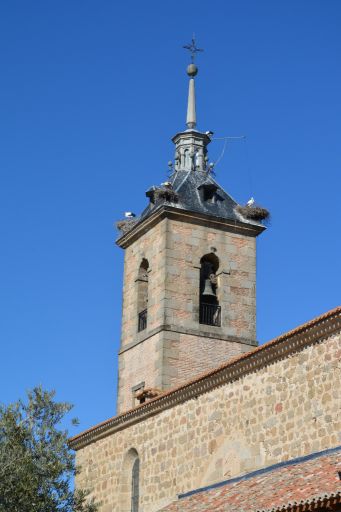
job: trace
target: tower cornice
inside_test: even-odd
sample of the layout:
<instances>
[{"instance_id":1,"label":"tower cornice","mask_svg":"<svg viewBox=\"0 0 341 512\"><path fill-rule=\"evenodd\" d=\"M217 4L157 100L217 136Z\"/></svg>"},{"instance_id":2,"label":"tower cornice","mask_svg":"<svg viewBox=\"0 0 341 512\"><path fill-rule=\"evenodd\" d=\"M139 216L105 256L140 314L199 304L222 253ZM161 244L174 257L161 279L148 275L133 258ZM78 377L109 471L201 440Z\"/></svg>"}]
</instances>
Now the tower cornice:
<instances>
[{"instance_id":1,"label":"tower cornice","mask_svg":"<svg viewBox=\"0 0 341 512\"><path fill-rule=\"evenodd\" d=\"M266 227L258 223L257 224L241 222L236 220L217 217L202 213L185 210L168 205L160 205L160 207L156 208L149 216L139 222L127 233L116 240L116 244L125 250L132 243L145 233L152 227L165 218L169 218L193 224L207 226L229 232L238 233L252 237L256 237L266 229Z\"/></svg>"}]
</instances>

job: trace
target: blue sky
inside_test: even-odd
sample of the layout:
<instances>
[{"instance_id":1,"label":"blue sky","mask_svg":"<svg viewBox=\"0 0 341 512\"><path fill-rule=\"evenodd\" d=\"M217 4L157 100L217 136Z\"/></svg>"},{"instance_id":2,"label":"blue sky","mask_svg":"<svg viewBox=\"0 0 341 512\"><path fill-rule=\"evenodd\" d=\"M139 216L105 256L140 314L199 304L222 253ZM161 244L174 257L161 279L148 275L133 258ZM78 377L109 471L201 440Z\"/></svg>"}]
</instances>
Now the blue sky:
<instances>
[{"instance_id":1,"label":"blue sky","mask_svg":"<svg viewBox=\"0 0 341 512\"><path fill-rule=\"evenodd\" d=\"M63 0L56 2L15 0L0 3L0 62L2 78L0 84L1 253L0 330L2 369L0 375L1 402L14 401L37 383L56 389L58 398L73 401L82 429L115 414L116 366L120 329L123 252L114 243L116 233L113 225L127 209L138 212L146 205L145 191L150 185L165 181L168 160L173 157L172 135L184 128L187 93L186 66L189 60L183 47L195 32L199 46L206 50L198 57L197 108L199 129L214 131L217 137L246 135L246 141L230 143L216 170L217 181L240 203L252 196L273 213L270 228L258 238L258 338L262 343L338 305L340 285L340 227L341 107L340 96L341 4L338 0L232 1L192 2ZM223 142L218 140L210 145L212 161L220 156Z\"/></svg>"}]
</instances>

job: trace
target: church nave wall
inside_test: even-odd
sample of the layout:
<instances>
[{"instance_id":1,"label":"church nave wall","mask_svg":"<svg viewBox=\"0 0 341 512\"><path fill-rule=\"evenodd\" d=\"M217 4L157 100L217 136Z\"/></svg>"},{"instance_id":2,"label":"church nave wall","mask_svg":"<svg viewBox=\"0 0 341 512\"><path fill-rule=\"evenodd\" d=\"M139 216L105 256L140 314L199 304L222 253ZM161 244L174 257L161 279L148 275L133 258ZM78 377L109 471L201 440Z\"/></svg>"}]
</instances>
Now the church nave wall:
<instances>
[{"instance_id":1,"label":"church nave wall","mask_svg":"<svg viewBox=\"0 0 341 512\"><path fill-rule=\"evenodd\" d=\"M313 344L294 354L245 375L240 379L226 383L220 387L162 411L157 414L79 449L77 456L78 463L86 469L78 476L77 485L93 488L97 498L103 502L101 512L124 512L129 501L129 486L126 463L129 450L136 450L140 460L140 512L154 512L181 493L283 461L338 445L341 439L340 410L340 367L341 345L339 336L334 335L321 342Z\"/></svg>"}]
</instances>

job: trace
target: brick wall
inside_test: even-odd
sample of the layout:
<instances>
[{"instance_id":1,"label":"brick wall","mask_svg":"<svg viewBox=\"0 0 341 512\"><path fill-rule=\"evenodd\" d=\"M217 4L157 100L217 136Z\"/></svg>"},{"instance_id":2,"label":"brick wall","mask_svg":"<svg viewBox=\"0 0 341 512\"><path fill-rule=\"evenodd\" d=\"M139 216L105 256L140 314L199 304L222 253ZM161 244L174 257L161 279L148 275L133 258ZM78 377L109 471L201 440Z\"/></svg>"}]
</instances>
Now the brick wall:
<instances>
[{"instance_id":1,"label":"brick wall","mask_svg":"<svg viewBox=\"0 0 341 512\"><path fill-rule=\"evenodd\" d=\"M178 342L173 346L177 348L177 357L175 360L169 357L166 364L177 369L176 378L171 378L170 384L172 387L178 384L182 384L193 378L193 375L198 375L204 370L214 369L223 362L228 360L237 355L250 350L250 346L246 344L242 344L223 340L212 339L205 337L201 337L190 335L180 334L178 337Z\"/></svg>"}]
</instances>

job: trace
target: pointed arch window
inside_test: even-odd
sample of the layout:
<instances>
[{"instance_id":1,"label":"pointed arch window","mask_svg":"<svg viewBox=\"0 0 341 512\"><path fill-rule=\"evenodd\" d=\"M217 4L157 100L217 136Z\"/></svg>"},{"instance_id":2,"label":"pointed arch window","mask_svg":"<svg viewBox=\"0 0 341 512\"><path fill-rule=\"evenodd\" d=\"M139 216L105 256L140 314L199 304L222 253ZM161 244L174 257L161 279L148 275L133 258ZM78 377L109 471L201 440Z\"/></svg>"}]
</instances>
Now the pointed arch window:
<instances>
[{"instance_id":1,"label":"pointed arch window","mask_svg":"<svg viewBox=\"0 0 341 512\"><path fill-rule=\"evenodd\" d=\"M140 460L138 456L137 456L133 464L132 468L131 491L131 512L138 512L139 508L139 490L140 468Z\"/></svg>"},{"instance_id":2,"label":"pointed arch window","mask_svg":"<svg viewBox=\"0 0 341 512\"><path fill-rule=\"evenodd\" d=\"M138 332L143 331L147 326L148 299L148 274L149 264L147 259L143 258L139 268L137 283L137 295L138 318Z\"/></svg>"},{"instance_id":3,"label":"pointed arch window","mask_svg":"<svg viewBox=\"0 0 341 512\"><path fill-rule=\"evenodd\" d=\"M211 253L203 256L200 261L200 285L199 323L219 327L221 326L221 309L218 298L218 293L217 273L219 266L219 259L215 254Z\"/></svg>"},{"instance_id":4,"label":"pointed arch window","mask_svg":"<svg viewBox=\"0 0 341 512\"><path fill-rule=\"evenodd\" d=\"M139 512L140 480L140 461L139 454L135 448L130 448L124 455L121 468L119 475L118 497L119 503L119 512Z\"/></svg>"}]
</instances>

